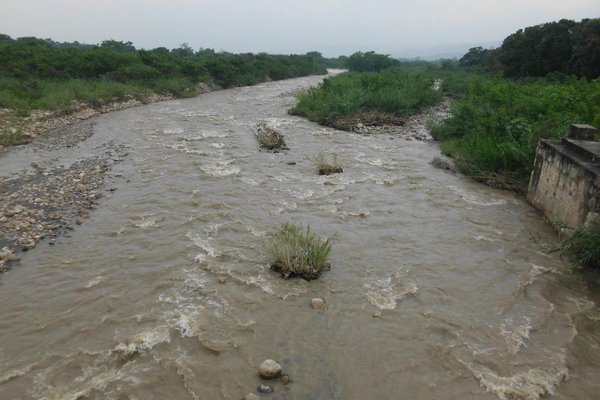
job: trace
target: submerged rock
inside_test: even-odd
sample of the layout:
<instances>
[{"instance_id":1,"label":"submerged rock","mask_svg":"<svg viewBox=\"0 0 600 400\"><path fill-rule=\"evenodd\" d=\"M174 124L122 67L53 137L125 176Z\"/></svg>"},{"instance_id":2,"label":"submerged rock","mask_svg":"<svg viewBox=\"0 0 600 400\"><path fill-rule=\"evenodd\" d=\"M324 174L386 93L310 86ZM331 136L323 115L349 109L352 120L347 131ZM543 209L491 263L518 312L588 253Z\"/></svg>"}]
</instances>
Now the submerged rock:
<instances>
[{"instance_id":1,"label":"submerged rock","mask_svg":"<svg viewBox=\"0 0 600 400\"><path fill-rule=\"evenodd\" d=\"M282 368L280 364L271 359L267 359L260 364L259 369L259 373L262 378L267 379L272 379L276 378L280 376L282 372Z\"/></svg>"},{"instance_id":2,"label":"submerged rock","mask_svg":"<svg viewBox=\"0 0 600 400\"><path fill-rule=\"evenodd\" d=\"M267 385L260 384L259 386L258 384L257 391L260 393L271 393L273 392L273 388L271 386Z\"/></svg>"},{"instance_id":3,"label":"submerged rock","mask_svg":"<svg viewBox=\"0 0 600 400\"><path fill-rule=\"evenodd\" d=\"M321 298L314 298L311 300L311 304L312 308L319 310L325 310L327 307L325 300Z\"/></svg>"},{"instance_id":4,"label":"submerged rock","mask_svg":"<svg viewBox=\"0 0 600 400\"><path fill-rule=\"evenodd\" d=\"M256 394L252 393L249 393L245 396L244 396L242 400L259 400L260 398Z\"/></svg>"}]
</instances>

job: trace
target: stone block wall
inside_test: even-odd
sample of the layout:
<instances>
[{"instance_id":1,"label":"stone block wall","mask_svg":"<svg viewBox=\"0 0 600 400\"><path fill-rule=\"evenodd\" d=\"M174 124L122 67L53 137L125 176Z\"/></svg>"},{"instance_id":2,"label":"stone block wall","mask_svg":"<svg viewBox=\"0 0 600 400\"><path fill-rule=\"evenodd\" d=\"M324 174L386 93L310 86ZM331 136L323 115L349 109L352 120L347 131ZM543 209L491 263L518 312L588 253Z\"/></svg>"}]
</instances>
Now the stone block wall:
<instances>
[{"instance_id":1,"label":"stone block wall","mask_svg":"<svg viewBox=\"0 0 600 400\"><path fill-rule=\"evenodd\" d=\"M550 221L563 223L571 227L588 226L586 227L600 226L600 170L595 153L600 147L600 143L566 139L562 141L541 140L537 150L535 164L530 180L527 198L534 206L542 211ZM571 230L564 230L563 233L568 234Z\"/></svg>"}]
</instances>

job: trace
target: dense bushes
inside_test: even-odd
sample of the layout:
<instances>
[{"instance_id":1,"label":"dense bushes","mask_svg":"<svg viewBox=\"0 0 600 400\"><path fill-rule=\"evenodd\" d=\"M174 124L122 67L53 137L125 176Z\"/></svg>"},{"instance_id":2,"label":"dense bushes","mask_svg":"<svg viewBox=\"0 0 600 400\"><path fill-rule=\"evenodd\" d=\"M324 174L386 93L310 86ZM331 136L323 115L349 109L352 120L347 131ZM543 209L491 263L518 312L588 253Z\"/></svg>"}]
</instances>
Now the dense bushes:
<instances>
[{"instance_id":1,"label":"dense bushes","mask_svg":"<svg viewBox=\"0 0 600 400\"><path fill-rule=\"evenodd\" d=\"M557 22L552 22L529 27L519 30L505 39L501 47L497 49L483 49L479 47L473 48L461 58L460 62L462 66L494 72L502 72L505 77L521 78L526 77L552 77L556 79L561 79L571 75L593 79L600 77L600 18L584 19L579 22L564 19Z\"/></svg>"},{"instance_id":2,"label":"dense bushes","mask_svg":"<svg viewBox=\"0 0 600 400\"><path fill-rule=\"evenodd\" d=\"M345 64L348 69L355 72L377 72L394 66L399 65L399 61L391 58L390 56L376 53L371 51L365 53L359 52L353 54L346 60Z\"/></svg>"},{"instance_id":3,"label":"dense bushes","mask_svg":"<svg viewBox=\"0 0 600 400\"><path fill-rule=\"evenodd\" d=\"M304 116L321 124L330 125L337 117L353 115L363 111L379 111L399 116L406 116L426 106L433 104L441 99L441 93L432 89L433 79L418 75L389 71L385 71L377 73L345 73L325 80L321 85L298 95L298 101L291 113Z\"/></svg>"},{"instance_id":4,"label":"dense bushes","mask_svg":"<svg viewBox=\"0 0 600 400\"><path fill-rule=\"evenodd\" d=\"M158 48L151 50L136 50L130 42L105 41L99 46L82 45L78 43L61 43L34 38L13 39L6 35L0 35L0 107L14 108L23 113L32 108L58 108L68 105L72 100L95 101L107 100L125 95L152 92L171 93L177 96L194 94L196 85L201 82L226 87L254 84L268 80L275 80L307 75L326 73L325 68L308 55L287 55L215 53L212 49L195 52L185 44L177 49Z\"/></svg>"},{"instance_id":5,"label":"dense bushes","mask_svg":"<svg viewBox=\"0 0 600 400\"><path fill-rule=\"evenodd\" d=\"M443 141L442 148L457 159L459 168L466 173L486 181L515 189L523 188L526 184L532 167L537 143L540 138L559 138L567 133L569 125L573 123L587 123L600 125L600 79L589 82L584 79L572 78L563 83L559 83L542 80L528 83L511 81L498 78L487 78L473 75L458 81L467 86L459 88L464 92L464 96L454 104L453 117L433 127L432 132L435 138Z\"/></svg>"}]
</instances>

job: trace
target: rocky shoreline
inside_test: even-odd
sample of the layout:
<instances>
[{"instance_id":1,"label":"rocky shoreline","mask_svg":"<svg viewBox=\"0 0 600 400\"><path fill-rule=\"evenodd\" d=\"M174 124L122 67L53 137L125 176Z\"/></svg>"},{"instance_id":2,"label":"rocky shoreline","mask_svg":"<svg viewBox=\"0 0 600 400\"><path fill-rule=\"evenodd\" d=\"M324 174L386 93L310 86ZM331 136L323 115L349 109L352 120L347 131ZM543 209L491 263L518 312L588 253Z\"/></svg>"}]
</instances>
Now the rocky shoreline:
<instances>
[{"instance_id":1,"label":"rocky shoreline","mask_svg":"<svg viewBox=\"0 0 600 400\"><path fill-rule=\"evenodd\" d=\"M150 94L141 98L129 96L123 100L113 101L100 106L94 107L84 103L75 103L68 108L54 111L46 110L33 110L29 116L24 118L12 117L14 118L6 117L15 112L8 109L0 109L0 116L4 116L1 121L2 127L2 131L11 134L18 134L21 136L22 144L27 144L37 139L45 133L59 128L63 128L98 115L160 101L170 100L174 98L172 95L156 94ZM4 147L0 145L0 153L8 151L11 147Z\"/></svg>"},{"instance_id":2,"label":"rocky shoreline","mask_svg":"<svg viewBox=\"0 0 600 400\"><path fill-rule=\"evenodd\" d=\"M0 273L4 272L18 261L20 253L34 248L44 239L51 245L57 236L67 233L89 216L90 211L96 208L104 190L105 177L109 174L112 166L123 159L127 154L127 150L124 146L109 142L104 145L99 154L76 162L68 166L49 167L40 165L33 160L30 165L31 169L9 177L0 178ZM39 111L20 122L27 128L21 132L27 132L29 143L0 150L0 155L21 149L25 146L36 149L51 150L73 147L93 134L92 122L85 120L100 114L137 106L144 104L138 99L129 99L125 101L112 103L101 108L93 108L86 105L82 105L58 112ZM147 98L145 102L169 100L171 96L156 95Z\"/></svg>"},{"instance_id":3,"label":"rocky shoreline","mask_svg":"<svg viewBox=\"0 0 600 400\"><path fill-rule=\"evenodd\" d=\"M0 272L6 271L14 262L18 261L19 253L33 249L41 240L46 239L49 245L54 245L53 239L73 229L74 224L80 225L83 219L87 218L90 211L98 207L98 201L102 196L105 179L114 164L122 160L127 154L127 149L122 145L110 143L104 145L103 154L77 162L67 167L60 167L48 170L34 162L31 163L32 170L10 178L0 179L0 195L3 199L0 203Z\"/></svg>"},{"instance_id":4,"label":"rocky shoreline","mask_svg":"<svg viewBox=\"0 0 600 400\"><path fill-rule=\"evenodd\" d=\"M89 212L97 207L104 190L105 179L114 165L129 154L124 146L110 142L105 144L99 155L76 162L68 166L48 167L39 165L32 159L31 169L10 177L0 178L0 266L0 273L10 269L19 258L20 253L35 248L42 239L53 245L53 239L72 230L89 216ZM27 118L5 118L13 111L0 108L1 129L5 132L20 134L26 144L10 147L0 146L0 157L25 146L42 150L53 150L73 147L93 134L93 126L89 119L98 115L151 103L174 99L172 95L150 94L143 97L130 96L123 100L115 101L96 107L81 103L77 103L66 109L56 111L34 110ZM196 89L197 94L205 93L215 89L201 83ZM109 187L108 191L117 190Z\"/></svg>"}]
</instances>

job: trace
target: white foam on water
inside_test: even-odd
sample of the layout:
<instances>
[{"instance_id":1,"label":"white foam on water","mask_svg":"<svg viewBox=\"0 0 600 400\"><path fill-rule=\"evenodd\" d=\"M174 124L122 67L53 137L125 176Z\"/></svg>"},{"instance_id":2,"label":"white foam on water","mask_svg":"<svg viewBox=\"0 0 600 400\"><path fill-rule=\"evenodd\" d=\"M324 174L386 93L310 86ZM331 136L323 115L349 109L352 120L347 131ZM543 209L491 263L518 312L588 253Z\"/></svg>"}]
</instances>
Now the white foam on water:
<instances>
[{"instance_id":1,"label":"white foam on water","mask_svg":"<svg viewBox=\"0 0 600 400\"><path fill-rule=\"evenodd\" d=\"M143 215L135 219L131 219L129 220L131 224L139 228L148 228L156 225L156 223L161 221L164 218L151 215Z\"/></svg>"},{"instance_id":2,"label":"white foam on water","mask_svg":"<svg viewBox=\"0 0 600 400\"><path fill-rule=\"evenodd\" d=\"M196 233L196 235L190 231L184 236L191 241L194 245L202 250L202 252L196 256L195 261L200 262L205 261L209 257L216 258L222 256L222 252L214 248L209 244L211 240Z\"/></svg>"},{"instance_id":3,"label":"white foam on water","mask_svg":"<svg viewBox=\"0 0 600 400\"><path fill-rule=\"evenodd\" d=\"M167 128L163 129L163 133L166 134L180 134L185 132L185 130L183 128L179 127L176 127L172 128Z\"/></svg>"},{"instance_id":4,"label":"white foam on water","mask_svg":"<svg viewBox=\"0 0 600 400\"><path fill-rule=\"evenodd\" d=\"M402 283L403 279L399 270L396 274L381 278L373 277L369 277L363 285L364 292L369 302L381 310L392 310L396 308L399 300L403 299L410 295L416 295L419 289L415 282L409 281L403 286Z\"/></svg>"},{"instance_id":5,"label":"white foam on water","mask_svg":"<svg viewBox=\"0 0 600 400\"><path fill-rule=\"evenodd\" d=\"M228 134L221 131L202 131L198 133L196 137L198 137L202 139L217 138L225 138L229 136Z\"/></svg>"},{"instance_id":6,"label":"white foam on water","mask_svg":"<svg viewBox=\"0 0 600 400\"><path fill-rule=\"evenodd\" d=\"M245 227L249 233L256 237L265 237L267 234L267 232L258 229L252 225L246 225Z\"/></svg>"},{"instance_id":7,"label":"white foam on water","mask_svg":"<svg viewBox=\"0 0 600 400\"><path fill-rule=\"evenodd\" d=\"M208 146L216 149L222 149L226 147L225 143L217 142L215 143L208 144L210 145Z\"/></svg>"},{"instance_id":8,"label":"white foam on water","mask_svg":"<svg viewBox=\"0 0 600 400\"><path fill-rule=\"evenodd\" d=\"M520 372L513 375L503 376L484 366L472 363L466 363L459 360L474 376L487 391L495 394L502 400L520 399L527 400L537 400L541 397L547 395L556 395L556 388L568 377L568 369L563 363L559 366L551 367L546 370L536 368L532 368L525 372Z\"/></svg>"},{"instance_id":9,"label":"white foam on water","mask_svg":"<svg viewBox=\"0 0 600 400\"><path fill-rule=\"evenodd\" d=\"M218 161L211 163L201 165L200 169L204 172L215 177L225 177L238 175L241 171L239 167L233 165L235 161L233 160L228 160L224 161Z\"/></svg>"},{"instance_id":10,"label":"white foam on water","mask_svg":"<svg viewBox=\"0 0 600 400\"><path fill-rule=\"evenodd\" d=\"M344 211L340 213L340 217L343 219L354 218L354 217L365 218L371 213L367 210L359 210L357 211Z\"/></svg>"},{"instance_id":11,"label":"white foam on water","mask_svg":"<svg viewBox=\"0 0 600 400\"><path fill-rule=\"evenodd\" d=\"M153 329L141 332L124 342L119 343L113 348L112 352L120 355L127 356L135 353L139 353L151 349L161 343L169 343L171 339L170 338L169 327L166 325L160 325Z\"/></svg>"},{"instance_id":12,"label":"white foam on water","mask_svg":"<svg viewBox=\"0 0 600 400\"><path fill-rule=\"evenodd\" d=\"M374 166L381 166L383 165L383 161L380 159L366 159L366 161L369 165Z\"/></svg>"},{"instance_id":13,"label":"white foam on water","mask_svg":"<svg viewBox=\"0 0 600 400\"><path fill-rule=\"evenodd\" d=\"M53 381L47 382L48 378L48 370L42 371L34 377L34 386L28 391L31 396L37 399L44 400L78 400L87 398L94 392L101 392L105 391L109 384L123 379L124 376L122 372L115 370L106 370L105 368L87 367L82 370L83 374L74 379L70 384L64 384L56 385Z\"/></svg>"},{"instance_id":14,"label":"white foam on water","mask_svg":"<svg viewBox=\"0 0 600 400\"><path fill-rule=\"evenodd\" d=\"M308 189L299 189L301 190L287 189L286 187L285 191L289 194L296 198L301 200L305 200L313 197L315 193L314 190Z\"/></svg>"},{"instance_id":15,"label":"white foam on water","mask_svg":"<svg viewBox=\"0 0 600 400\"><path fill-rule=\"evenodd\" d=\"M575 297L567 295L567 299L574 303L576 305L577 309L579 312L586 311L595 310L597 306L595 302L593 300L585 298L577 297Z\"/></svg>"},{"instance_id":16,"label":"white foam on water","mask_svg":"<svg viewBox=\"0 0 600 400\"><path fill-rule=\"evenodd\" d=\"M209 154L205 151L191 148L184 143L178 143L176 144L170 145L166 145L166 147L177 151L180 152L188 154L202 155L205 156Z\"/></svg>"},{"instance_id":17,"label":"white foam on water","mask_svg":"<svg viewBox=\"0 0 600 400\"><path fill-rule=\"evenodd\" d=\"M483 235L476 235L478 236L473 236L474 239L478 241L482 241L493 242L499 241L496 239L490 238Z\"/></svg>"},{"instance_id":18,"label":"white foam on water","mask_svg":"<svg viewBox=\"0 0 600 400\"><path fill-rule=\"evenodd\" d=\"M395 184L396 183L394 179L390 178L375 178L375 183L379 185L391 186Z\"/></svg>"},{"instance_id":19,"label":"white foam on water","mask_svg":"<svg viewBox=\"0 0 600 400\"><path fill-rule=\"evenodd\" d=\"M270 211L271 216L272 215L279 215L287 211L292 211L297 209L298 207L297 203L293 202L282 201L280 204L283 206Z\"/></svg>"},{"instance_id":20,"label":"white foam on water","mask_svg":"<svg viewBox=\"0 0 600 400\"><path fill-rule=\"evenodd\" d=\"M87 282L84 286L84 288L88 289L96 286L100 284L104 279L102 276L98 275Z\"/></svg>"},{"instance_id":21,"label":"white foam on water","mask_svg":"<svg viewBox=\"0 0 600 400\"><path fill-rule=\"evenodd\" d=\"M467 193L461 189L455 186L451 185L447 186L450 190L454 192L461 198L466 202L470 204L482 206L493 206L504 205L508 202L504 199L487 199L483 196L479 196L471 193Z\"/></svg>"},{"instance_id":22,"label":"white foam on water","mask_svg":"<svg viewBox=\"0 0 600 400\"><path fill-rule=\"evenodd\" d=\"M500 333L504 338L509 348L509 352L513 355L515 355L520 351L521 347L526 346L526 342L529 338L529 334L532 328L532 322L530 317L526 316L522 316L520 319L520 323L516 323L512 317L507 317L500 327Z\"/></svg>"},{"instance_id":23,"label":"white foam on water","mask_svg":"<svg viewBox=\"0 0 600 400\"><path fill-rule=\"evenodd\" d=\"M19 368L10 370L5 372L1 375L0 376L0 384L7 382L15 378L26 375L27 374L36 366L36 363Z\"/></svg>"},{"instance_id":24,"label":"white foam on water","mask_svg":"<svg viewBox=\"0 0 600 400\"><path fill-rule=\"evenodd\" d=\"M243 176L239 179L244 183L253 186L257 186L261 183L256 180L255 179L244 176Z\"/></svg>"},{"instance_id":25,"label":"white foam on water","mask_svg":"<svg viewBox=\"0 0 600 400\"><path fill-rule=\"evenodd\" d=\"M556 272L556 270L552 268L545 267L531 263L530 264L532 268L526 273L520 276L520 287L524 288L531 284L535 281L537 277L545 273L552 272Z\"/></svg>"}]
</instances>

